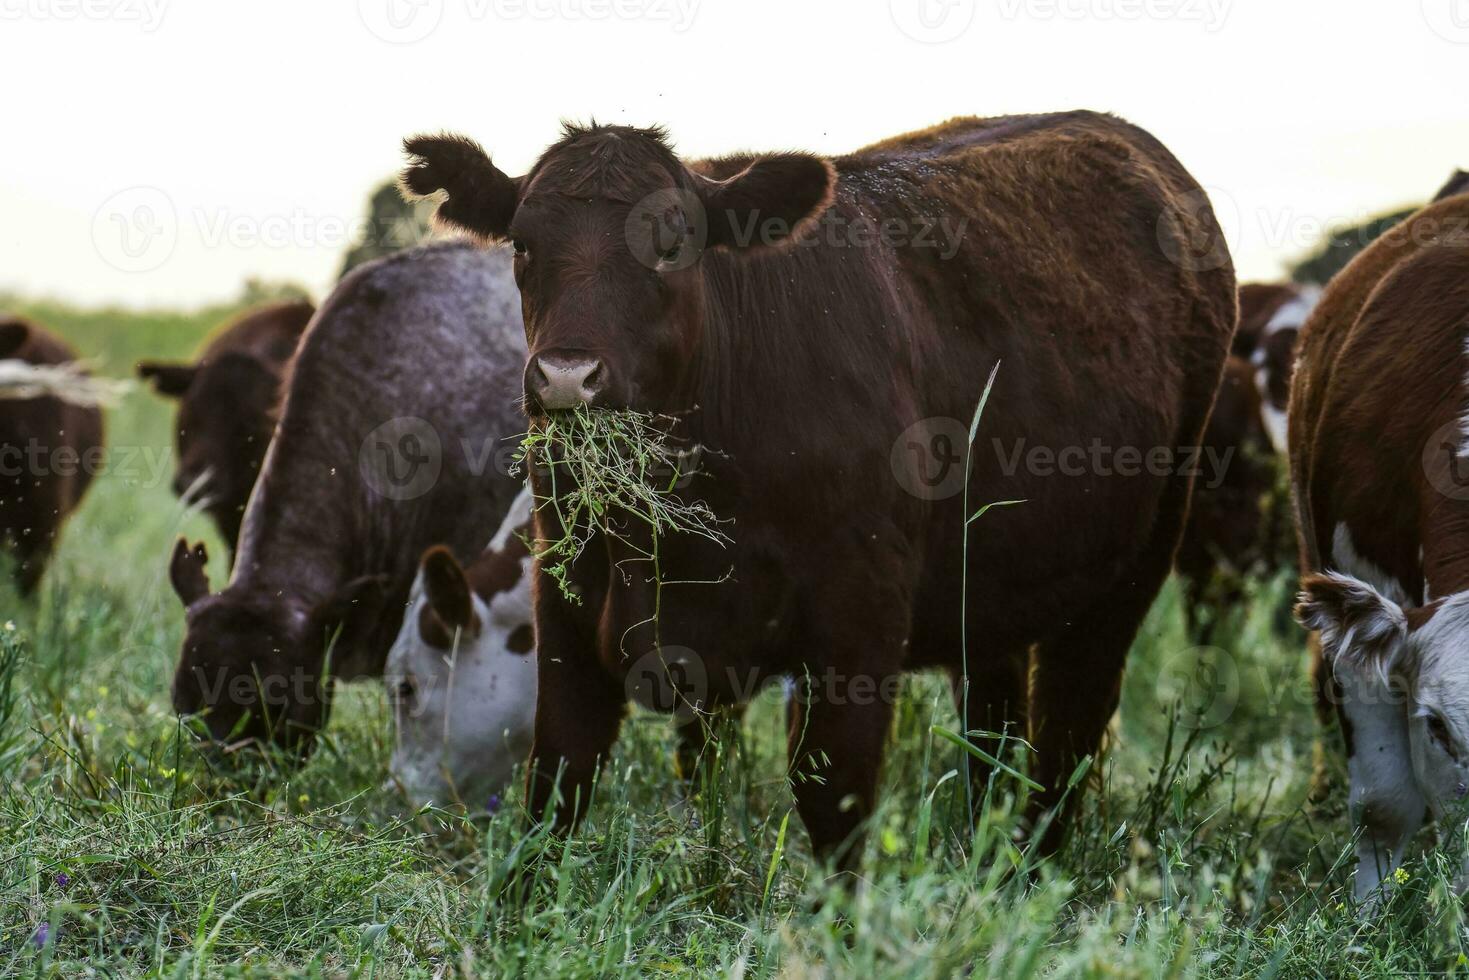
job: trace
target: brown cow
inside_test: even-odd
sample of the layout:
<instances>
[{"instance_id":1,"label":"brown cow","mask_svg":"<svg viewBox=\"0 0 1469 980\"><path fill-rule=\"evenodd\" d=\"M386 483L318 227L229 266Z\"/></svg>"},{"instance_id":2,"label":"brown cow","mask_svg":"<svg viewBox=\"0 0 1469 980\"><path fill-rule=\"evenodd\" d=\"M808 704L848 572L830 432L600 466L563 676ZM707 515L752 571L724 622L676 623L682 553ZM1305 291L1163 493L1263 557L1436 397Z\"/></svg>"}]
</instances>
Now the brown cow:
<instances>
[{"instance_id":1,"label":"brown cow","mask_svg":"<svg viewBox=\"0 0 1469 980\"><path fill-rule=\"evenodd\" d=\"M50 396L0 399L0 540L16 559L15 575L22 593L31 594L39 583L65 518L76 508L96 472L103 443L103 423L100 409ZM58 365L76 361L76 352L59 338L36 325L15 317L0 316L0 360L16 360L35 365Z\"/></svg>"},{"instance_id":2,"label":"brown cow","mask_svg":"<svg viewBox=\"0 0 1469 980\"><path fill-rule=\"evenodd\" d=\"M136 366L139 376L151 382L158 393L179 401L176 430L177 463L174 490L179 496L200 495L206 502L205 507L234 553L245 506L262 464L274 427L282 381L301 335L315 311L310 302L296 301L273 304L248 311L216 332L194 363L143 361Z\"/></svg>"},{"instance_id":3,"label":"brown cow","mask_svg":"<svg viewBox=\"0 0 1469 980\"><path fill-rule=\"evenodd\" d=\"M202 711L214 737L265 737L305 752L330 709L325 677L381 676L423 550L442 543L465 562L478 553L523 486L503 466L503 440L525 430L515 397L525 350L507 254L487 254L461 241L414 249L358 267L337 286L304 335L293 366L279 425L245 515L233 576L222 592L210 593L202 548L175 547L170 579L186 608L187 629L173 687L174 706L182 714Z\"/></svg>"},{"instance_id":4,"label":"brown cow","mask_svg":"<svg viewBox=\"0 0 1469 980\"><path fill-rule=\"evenodd\" d=\"M746 699L760 682L787 675L801 679L789 729L796 801L817 853L851 863L874 792L901 673L937 665L969 679L963 713L973 726L1028 730L1043 791L1032 800L1033 814L1057 805L1079 757L1095 752L1115 706L1126 652L1170 565L1187 509L1191 479L1178 471L1095 469L1064 477L1027 449L1068 454L1097 442L1142 453L1199 444L1237 317L1234 272L1210 207L1197 184L1154 137L1110 115L1074 113L953 121L833 159L795 152L682 162L660 129L572 125L522 178L505 176L471 140L453 136L412 138L404 186L414 194L448 191L439 218L491 240L511 240L529 344L524 393L533 414L584 404L673 415L673 437L710 449L686 495L705 500L734 533L728 549L686 534L659 541L663 588L620 564L649 540L587 549L569 574L583 601L571 604L540 569L535 596L540 682L528 807L537 816L551 803L561 771L556 827L565 830L585 806L597 766L617 737L629 692L665 663L680 705L713 706ZM969 503L1021 498L1027 503L988 515L969 541L968 654L960 641L964 493L932 481L923 447L941 448L940 472L951 472L954 427L962 437L990 371L1002 361L972 467ZM538 534L559 538L553 507L540 507ZM550 495L547 473L535 472L537 496ZM1059 818L1042 844L1059 841Z\"/></svg>"},{"instance_id":5,"label":"brown cow","mask_svg":"<svg viewBox=\"0 0 1469 980\"><path fill-rule=\"evenodd\" d=\"M1469 506L1465 420L1469 405L1469 193L1432 203L1383 235L1332 280L1303 332L1290 407L1291 470L1305 576L1297 613L1303 625L1318 633L1317 680L1322 700L1336 705L1347 745L1351 811L1361 830L1355 893L1373 902L1426 815L1460 814L1469 789Z\"/></svg>"}]
</instances>

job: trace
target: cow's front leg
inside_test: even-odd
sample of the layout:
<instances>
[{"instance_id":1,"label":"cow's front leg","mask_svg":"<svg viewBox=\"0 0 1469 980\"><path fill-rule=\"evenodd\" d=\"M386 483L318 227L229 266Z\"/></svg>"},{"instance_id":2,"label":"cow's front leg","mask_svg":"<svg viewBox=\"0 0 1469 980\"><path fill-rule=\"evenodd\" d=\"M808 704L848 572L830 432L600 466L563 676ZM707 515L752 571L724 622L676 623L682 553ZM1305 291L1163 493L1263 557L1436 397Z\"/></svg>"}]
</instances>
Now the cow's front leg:
<instances>
[{"instance_id":1,"label":"cow's front leg","mask_svg":"<svg viewBox=\"0 0 1469 980\"><path fill-rule=\"evenodd\" d=\"M528 768L527 805L531 822L543 821L550 810L554 831L565 834L584 815L589 804L599 763L606 758L617 737L625 707L624 689L607 675L595 657L591 642L577 635L573 627L558 616L537 616L538 689L533 741Z\"/></svg>"},{"instance_id":2,"label":"cow's front leg","mask_svg":"<svg viewBox=\"0 0 1469 980\"><path fill-rule=\"evenodd\" d=\"M789 704L789 773L798 810L810 836L813 851L818 858L834 861L840 871L854 871L860 861L866 821L875 808L877 785L892 712L892 698L898 687L896 676L813 674L798 679Z\"/></svg>"}]
</instances>

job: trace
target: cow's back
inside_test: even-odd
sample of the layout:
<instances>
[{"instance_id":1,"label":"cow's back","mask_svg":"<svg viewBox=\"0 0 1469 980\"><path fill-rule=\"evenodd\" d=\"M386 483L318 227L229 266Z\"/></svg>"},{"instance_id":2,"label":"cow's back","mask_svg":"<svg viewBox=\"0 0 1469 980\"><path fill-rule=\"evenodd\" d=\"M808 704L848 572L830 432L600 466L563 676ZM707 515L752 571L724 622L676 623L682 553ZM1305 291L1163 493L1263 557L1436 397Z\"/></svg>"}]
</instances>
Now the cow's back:
<instances>
[{"instance_id":1,"label":"cow's back","mask_svg":"<svg viewBox=\"0 0 1469 980\"><path fill-rule=\"evenodd\" d=\"M390 614L379 625L369 658L380 663L397 628L419 554L430 545L444 543L467 563L498 524L519 490L520 482L505 471L505 450L526 427L517 400L525 354L518 299L503 250L485 251L460 241L408 250L354 269L324 302L299 346L276 433L246 514L236 572L256 588L296 589L295 577L325 578L336 584L358 575L387 575Z\"/></svg>"},{"instance_id":2,"label":"cow's back","mask_svg":"<svg viewBox=\"0 0 1469 980\"><path fill-rule=\"evenodd\" d=\"M1330 282L1302 331L1291 399L1289 435L1292 481L1301 536L1303 569L1318 570L1330 564L1335 525L1352 511L1385 516L1415 499L1423 476L1422 454L1432 430L1460 413L1463 399L1465 310L1469 310L1469 195L1458 195L1427 206L1375 241ZM1385 534L1404 530L1396 520L1378 525ZM1411 559L1401 562L1405 570L1417 564Z\"/></svg>"}]
</instances>

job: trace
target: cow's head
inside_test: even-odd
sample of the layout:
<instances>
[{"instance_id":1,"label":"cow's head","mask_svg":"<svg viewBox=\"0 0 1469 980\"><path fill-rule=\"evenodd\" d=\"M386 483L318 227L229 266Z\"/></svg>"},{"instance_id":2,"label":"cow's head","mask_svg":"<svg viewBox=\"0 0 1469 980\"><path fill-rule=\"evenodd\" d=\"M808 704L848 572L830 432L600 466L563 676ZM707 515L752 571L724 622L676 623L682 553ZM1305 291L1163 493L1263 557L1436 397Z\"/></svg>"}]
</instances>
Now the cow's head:
<instances>
[{"instance_id":1,"label":"cow's head","mask_svg":"<svg viewBox=\"0 0 1469 980\"><path fill-rule=\"evenodd\" d=\"M1296 287L1295 296L1286 301L1272 314L1259 333L1251 358L1256 371L1256 383L1261 396L1262 414L1266 429L1277 452L1285 453L1287 449L1286 432L1290 389L1294 374L1296 351L1300 333L1320 297L1319 287Z\"/></svg>"},{"instance_id":2,"label":"cow's head","mask_svg":"<svg viewBox=\"0 0 1469 980\"><path fill-rule=\"evenodd\" d=\"M646 410L684 408L686 374L697 361L704 328L701 262L707 250L746 252L787 244L828 207L834 194L835 173L829 161L800 152L763 156L718 179L693 172L678 159L661 130L598 125L570 128L522 177L512 178L498 170L479 146L459 136L419 136L404 143L413 161L401 177L407 195L448 192L438 211L438 220L487 240L513 242L515 278L521 293L529 353L525 377L526 402L531 413L589 405Z\"/></svg>"},{"instance_id":3,"label":"cow's head","mask_svg":"<svg viewBox=\"0 0 1469 980\"><path fill-rule=\"evenodd\" d=\"M528 551L518 538L498 539L466 569L443 547L430 548L424 555L402 627L389 655L385 676L397 723L397 742L390 766L393 778L417 804L462 801L479 810L492 794L501 791L530 749L537 691L537 667L534 652Z\"/></svg>"},{"instance_id":4,"label":"cow's head","mask_svg":"<svg viewBox=\"0 0 1469 980\"><path fill-rule=\"evenodd\" d=\"M171 583L186 609L186 630L172 688L173 707L181 715L201 714L214 740L264 740L304 754L310 750L314 734L325 724L330 711L329 652L338 644L353 643L371 624L385 597L382 577L365 577L351 581L326 600L312 604L294 602L285 597L241 594L231 589L212 594L206 572L207 554L201 542L191 549L182 538L175 547L170 568Z\"/></svg>"},{"instance_id":5,"label":"cow's head","mask_svg":"<svg viewBox=\"0 0 1469 980\"><path fill-rule=\"evenodd\" d=\"M1469 592L1461 592L1423 606L1409 607L1356 576L1329 573L1309 576L1304 581L1296 616L1306 628L1319 631L1323 652L1338 678L1351 677L1349 689L1400 707L1402 723L1406 725L1414 781L1435 817L1469 813L1469 662Z\"/></svg>"},{"instance_id":6,"label":"cow's head","mask_svg":"<svg viewBox=\"0 0 1469 980\"><path fill-rule=\"evenodd\" d=\"M188 495L201 500L232 546L237 539L244 506L253 487L273 431L280 384L279 373L263 361L246 353L230 352L193 365L147 361L138 363L137 372L160 394L180 401L176 422L177 463L173 488L180 497Z\"/></svg>"}]
</instances>

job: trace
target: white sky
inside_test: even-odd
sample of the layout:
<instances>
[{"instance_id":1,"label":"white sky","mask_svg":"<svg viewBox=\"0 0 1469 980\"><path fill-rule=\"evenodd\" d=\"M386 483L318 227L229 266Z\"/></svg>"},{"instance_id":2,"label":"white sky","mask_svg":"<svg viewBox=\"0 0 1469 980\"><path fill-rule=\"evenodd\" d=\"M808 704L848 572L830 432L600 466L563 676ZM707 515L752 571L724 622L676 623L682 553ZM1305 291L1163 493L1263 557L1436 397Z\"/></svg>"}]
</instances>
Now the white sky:
<instances>
[{"instance_id":1,"label":"white sky","mask_svg":"<svg viewBox=\"0 0 1469 980\"><path fill-rule=\"evenodd\" d=\"M1274 277L1327 226L1428 197L1455 166L1469 167L1469 0L456 0L0 0L0 288L89 303L172 306L234 296L247 275L301 281L321 296L334 281L348 225L360 219L368 190L400 165L399 140L408 133L444 127L481 139L506 171L517 174L554 138L561 117L667 125L684 155L796 147L834 153L959 114L999 114L1081 107L1114 111L1154 131L1212 193L1244 278Z\"/></svg>"}]
</instances>

